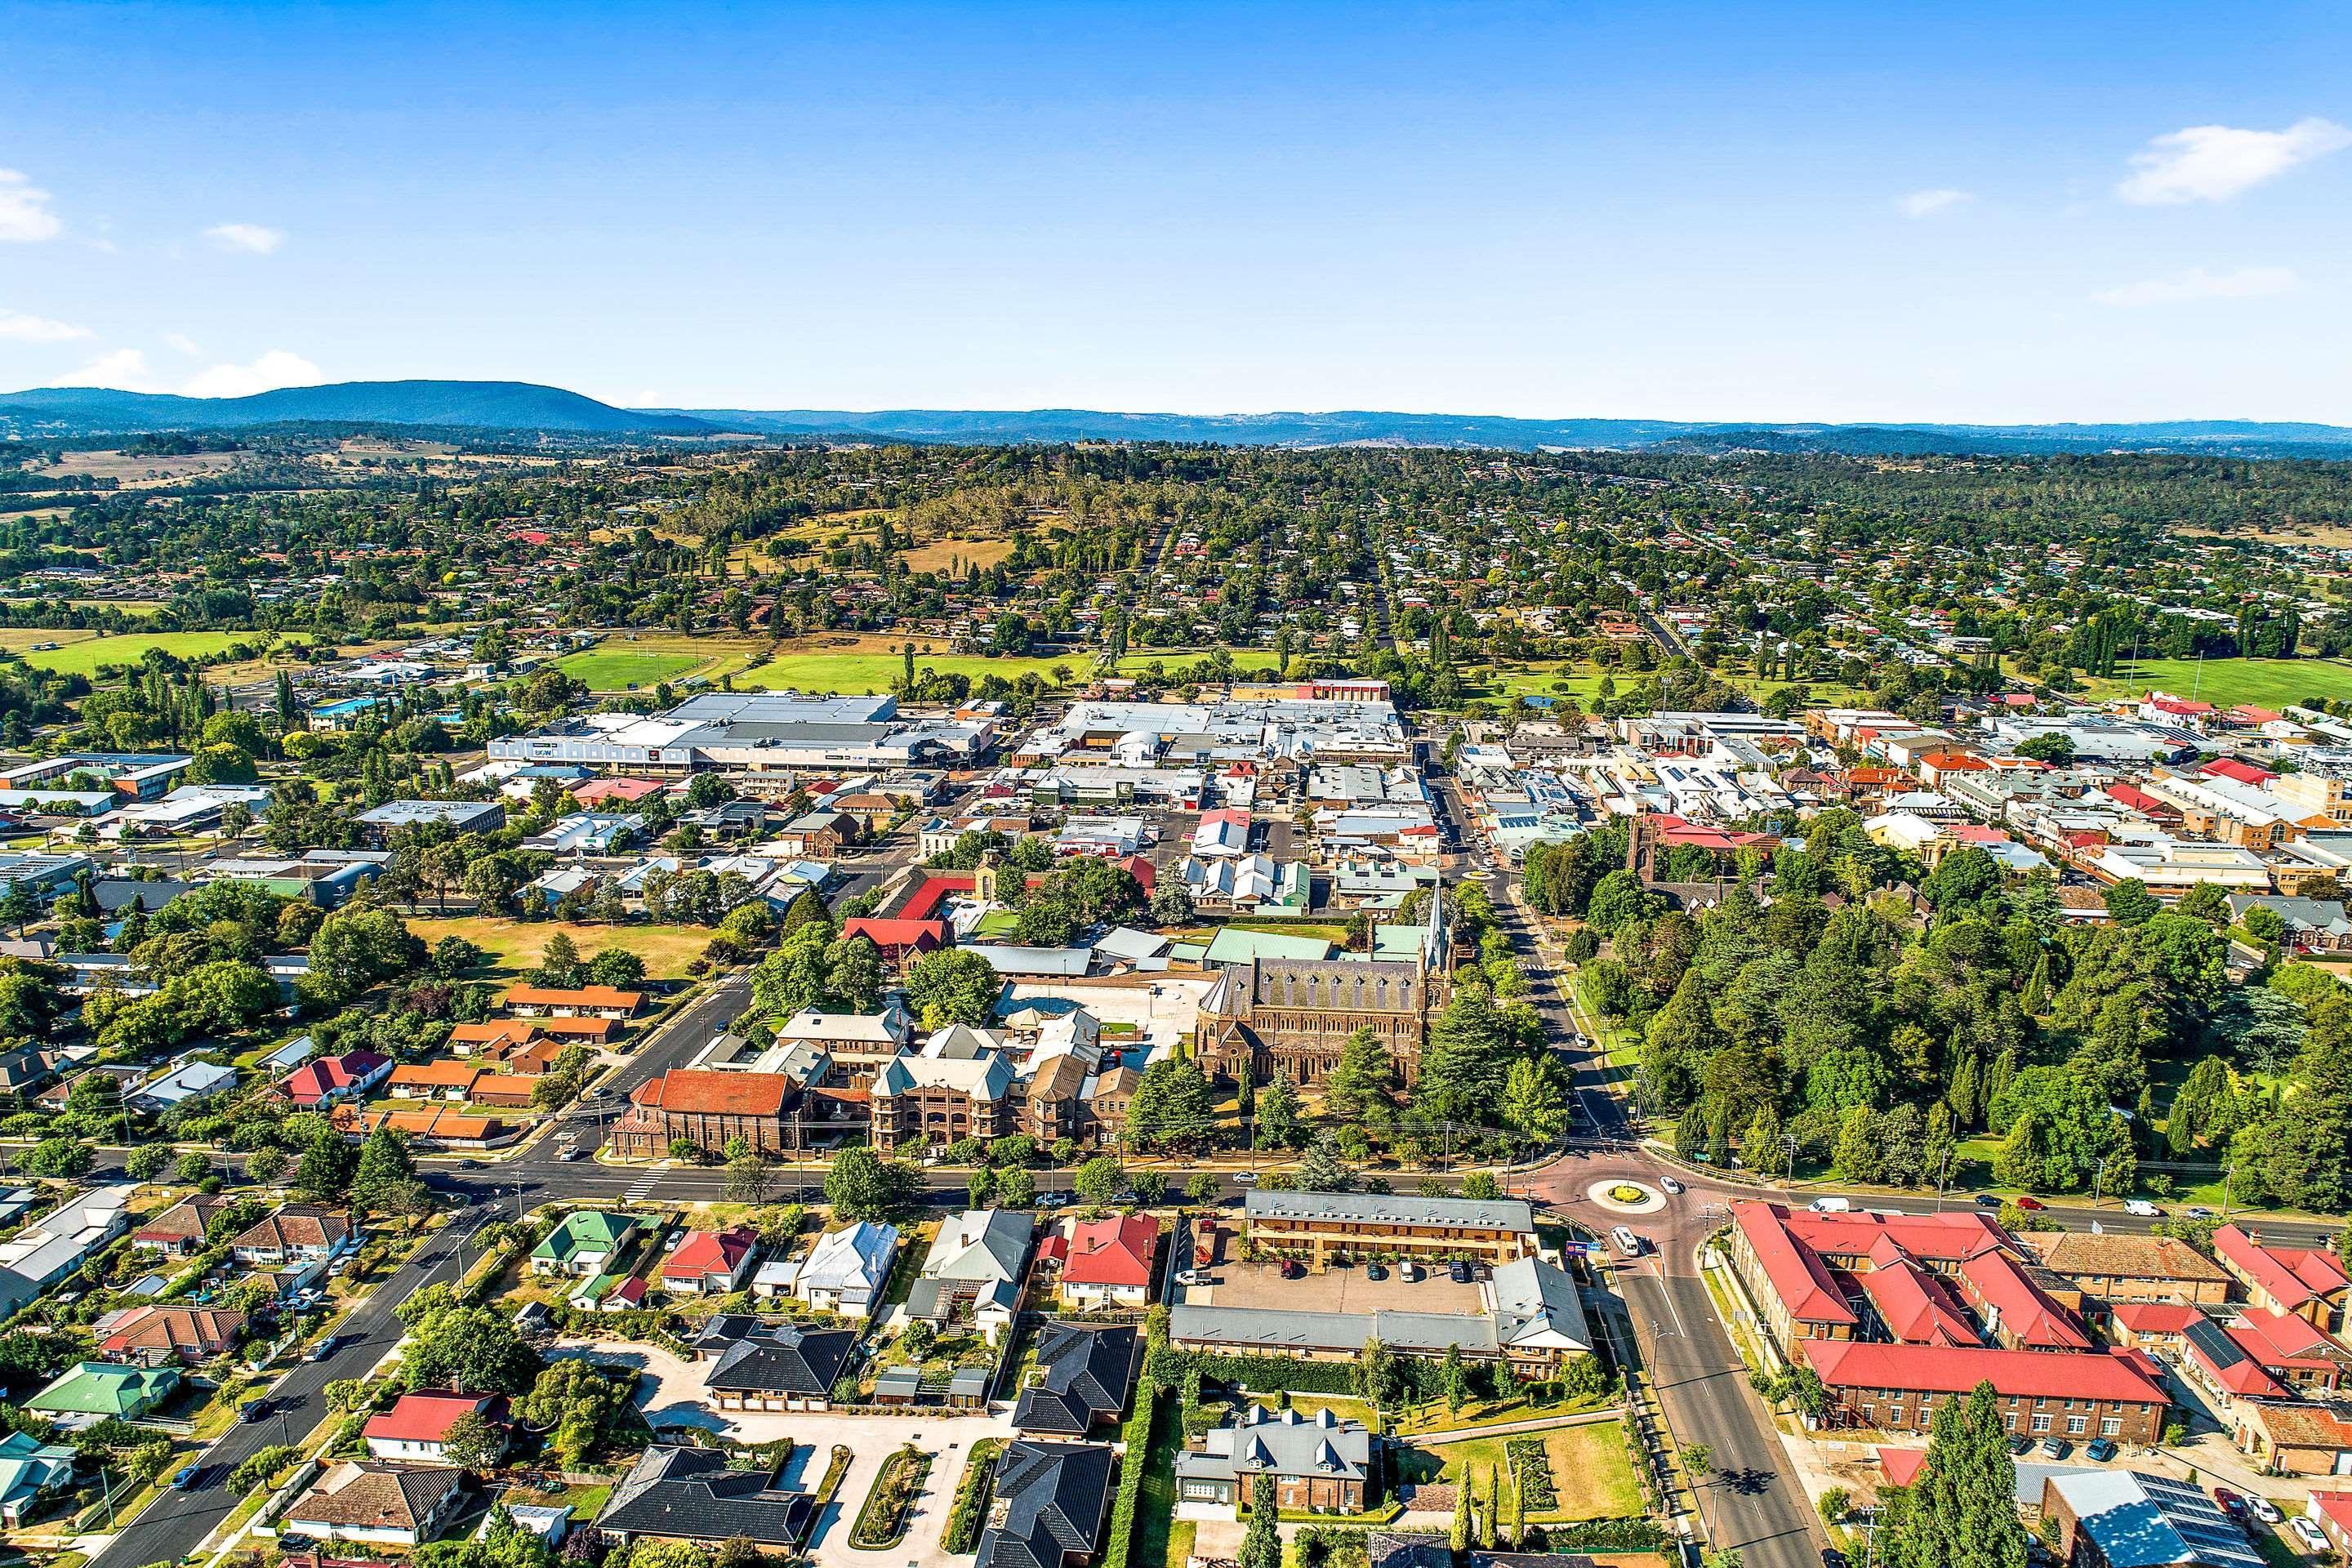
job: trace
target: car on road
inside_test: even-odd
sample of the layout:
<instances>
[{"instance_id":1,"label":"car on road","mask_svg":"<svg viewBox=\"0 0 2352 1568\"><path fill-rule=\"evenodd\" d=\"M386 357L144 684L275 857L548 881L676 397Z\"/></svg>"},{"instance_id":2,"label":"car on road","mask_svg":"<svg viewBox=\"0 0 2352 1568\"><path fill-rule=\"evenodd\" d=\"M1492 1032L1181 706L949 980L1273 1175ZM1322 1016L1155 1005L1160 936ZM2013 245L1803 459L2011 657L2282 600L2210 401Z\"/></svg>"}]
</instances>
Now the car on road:
<instances>
[{"instance_id":1,"label":"car on road","mask_svg":"<svg viewBox=\"0 0 2352 1568\"><path fill-rule=\"evenodd\" d=\"M173 1489L184 1491L193 1489L203 1474L204 1467L198 1464L191 1464L181 1468L173 1475L170 1483Z\"/></svg>"},{"instance_id":2,"label":"car on road","mask_svg":"<svg viewBox=\"0 0 2352 1568\"><path fill-rule=\"evenodd\" d=\"M2268 1524L2277 1525L2284 1521L2282 1510L2267 1498L2258 1496L2248 1499L2250 1509L2256 1518Z\"/></svg>"},{"instance_id":3,"label":"car on road","mask_svg":"<svg viewBox=\"0 0 2352 1568\"><path fill-rule=\"evenodd\" d=\"M2161 1217L2162 1210L2150 1201L2134 1199L2126 1201L2124 1205L2125 1213L2137 1217L2153 1218Z\"/></svg>"},{"instance_id":4,"label":"car on road","mask_svg":"<svg viewBox=\"0 0 2352 1568\"><path fill-rule=\"evenodd\" d=\"M304 1361L310 1363L320 1363L330 1359L338 1346L341 1336L337 1334L330 1334L323 1337L305 1352Z\"/></svg>"},{"instance_id":5,"label":"car on road","mask_svg":"<svg viewBox=\"0 0 2352 1568\"><path fill-rule=\"evenodd\" d=\"M2068 1445L2062 1439L2053 1436L2043 1438L2040 1445L2041 1453L2051 1458L2056 1459L2064 1458L2068 1450Z\"/></svg>"},{"instance_id":6,"label":"car on road","mask_svg":"<svg viewBox=\"0 0 2352 1568\"><path fill-rule=\"evenodd\" d=\"M2189 1207L2186 1212L2188 1217L2198 1219L2214 1218L2214 1212L2209 1207L2198 1205Z\"/></svg>"},{"instance_id":7,"label":"car on road","mask_svg":"<svg viewBox=\"0 0 2352 1568\"><path fill-rule=\"evenodd\" d=\"M1812 1200L1809 1206L1812 1212L1827 1214L1850 1212L1853 1206L1852 1200L1842 1196L1826 1196Z\"/></svg>"},{"instance_id":8,"label":"car on road","mask_svg":"<svg viewBox=\"0 0 2352 1568\"><path fill-rule=\"evenodd\" d=\"M2086 1445L2085 1455L2095 1462L2104 1463L2113 1459L2118 1451L2117 1445L2110 1438L2100 1436Z\"/></svg>"},{"instance_id":9,"label":"car on road","mask_svg":"<svg viewBox=\"0 0 2352 1568\"><path fill-rule=\"evenodd\" d=\"M2330 1544L2325 1532L2315 1521L2305 1516L2298 1515L2292 1520L2291 1527L2298 1539L2313 1552L2325 1555L2331 1553Z\"/></svg>"},{"instance_id":10,"label":"car on road","mask_svg":"<svg viewBox=\"0 0 2352 1568\"><path fill-rule=\"evenodd\" d=\"M1621 1254L1629 1258L1637 1258L1643 1255L1643 1245L1642 1238L1627 1227L1622 1225L1613 1228L1611 1233L1612 1239Z\"/></svg>"},{"instance_id":11,"label":"car on road","mask_svg":"<svg viewBox=\"0 0 2352 1568\"><path fill-rule=\"evenodd\" d=\"M1995 1194L1978 1194L1973 1200L1976 1207L1997 1210L2002 1206L2002 1200Z\"/></svg>"},{"instance_id":12,"label":"car on road","mask_svg":"<svg viewBox=\"0 0 2352 1568\"><path fill-rule=\"evenodd\" d=\"M239 1417L241 1421L249 1423L260 1420L268 1413L270 1402L267 1397L245 1401L239 1407Z\"/></svg>"},{"instance_id":13,"label":"car on road","mask_svg":"<svg viewBox=\"0 0 2352 1568\"><path fill-rule=\"evenodd\" d=\"M1662 1185L1666 1193L1678 1194L1685 1191L1684 1184L1670 1175L1662 1178Z\"/></svg>"},{"instance_id":14,"label":"car on road","mask_svg":"<svg viewBox=\"0 0 2352 1568\"><path fill-rule=\"evenodd\" d=\"M2017 1207L2024 1211L2031 1212L2042 1210L2047 1206L2042 1201L2030 1194L2020 1194L2014 1201Z\"/></svg>"},{"instance_id":15,"label":"car on road","mask_svg":"<svg viewBox=\"0 0 2352 1568\"><path fill-rule=\"evenodd\" d=\"M1259 1179L1255 1173L1244 1171L1234 1174L1231 1178L1236 1185L1256 1185Z\"/></svg>"},{"instance_id":16,"label":"car on road","mask_svg":"<svg viewBox=\"0 0 2352 1568\"><path fill-rule=\"evenodd\" d=\"M588 1157L591 1152L589 1149L577 1145L572 1145L564 1149L559 1157L562 1161L567 1163L575 1162Z\"/></svg>"},{"instance_id":17,"label":"car on road","mask_svg":"<svg viewBox=\"0 0 2352 1568\"><path fill-rule=\"evenodd\" d=\"M2215 1488L2213 1494L2215 1502L2230 1519L2242 1526L2248 1520L2249 1510L2242 1497L2228 1488Z\"/></svg>"}]
</instances>

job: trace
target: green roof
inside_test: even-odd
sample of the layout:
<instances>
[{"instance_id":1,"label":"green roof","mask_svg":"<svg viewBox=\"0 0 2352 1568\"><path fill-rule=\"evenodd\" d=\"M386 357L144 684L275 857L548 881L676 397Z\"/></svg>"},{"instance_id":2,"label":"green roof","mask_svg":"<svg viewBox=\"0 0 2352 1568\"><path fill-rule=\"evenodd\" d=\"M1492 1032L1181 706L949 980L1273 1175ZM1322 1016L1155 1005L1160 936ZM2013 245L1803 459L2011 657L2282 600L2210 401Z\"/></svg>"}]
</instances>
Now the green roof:
<instances>
[{"instance_id":1,"label":"green roof","mask_svg":"<svg viewBox=\"0 0 2352 1568\"><path fill-rule=\"evenodd\" d=\"M581 1252L611 1252L616 1250L636 1222L629 1216L599 1211L586 1210L572 1213L533 1249L533 1257L561 1261Z\"/></svg>"},{"instance_id":2,"label":"green roof","mask_svg":"<svg viewBox=\"0 0 2352 1568\"><path fill-rule=\"evenodd\" d=\"M1374 926L1371 955L1374 959L1412 962L1422 954L1426 934L1423 927L1415 923L1382 923Z\"/></svg>"},{"instance_id":3,"label":"green roof","mask_svg":"<svg viewBox=\"0 0 2352 1568\"><path fill-rule=\"evenodd\" d=\"M1321 961L1330 957L1335 948L1327 939L1246 930L1229 926L1217 930L1205 952L1205 962L1213 965L1242 964L1255 959Z\"/></svg>"},{"instance_id":4,"label":"green roof","mask_svg":"<svg viewBox=\"0 0 2352 1568\"><path fill-rule=\"evenodd\" d=\"M180 1374L175 1368L145 1368L87 1361L68 1371L27 1401L27 1408L48 1414L131 1416L145 1414L163 1402L179 1384Z\"/></svg>"}]
</instances>

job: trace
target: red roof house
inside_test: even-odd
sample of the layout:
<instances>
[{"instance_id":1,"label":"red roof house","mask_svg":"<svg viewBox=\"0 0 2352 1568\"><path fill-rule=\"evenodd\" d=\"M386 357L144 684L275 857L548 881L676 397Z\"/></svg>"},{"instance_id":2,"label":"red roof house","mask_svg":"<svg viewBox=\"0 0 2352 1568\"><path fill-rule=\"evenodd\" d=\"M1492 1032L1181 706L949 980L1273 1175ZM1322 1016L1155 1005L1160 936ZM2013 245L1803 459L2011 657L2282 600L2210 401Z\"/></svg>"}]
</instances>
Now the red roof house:
<instances>
[{"instance_id":1,"label":"red roof house","mask_svg":"<svg viewBox=\"0 0 2352 1568\"><path fill-rule=\"evenodd\" d=\"M723 1294L740 1289L757 1250L757 1234L744 1226L716 1232L695 1231L660 1265L660 1281L664 1290L681 1295Z\"/></svg>"},{"instance_id":2,"label":"red roof house","mask_svg":"<svg viewBox=\"0 0 2352 1568\"><path fill-rule=\"evenodd\" d=\"M502 1447L508 1405L503 1395L483 1395L441 1391L426 1391L404 1394L390 1410L369 1418L362 1434L373 1457L382 1459L448 1464L446 1445L452 1429L462 1417L478 1415L502 1434L497 1447Z\"/></svg>"},{"instance_id":3,"label":"red roof house","mask_svg":"<svg viewBox=\"0 0 2352 1568\"><path fill-rule=\"evenodd\" d=\"M1129 1215L1077 1224L1071 1232L1067 1255L1061 1272L1063 1295L1074 1305L1143 1305L1148 1300L1159 1235L1158 1221L1145 1215Z\"/></svg>"},{"instance_id":4,"label":"red roof house","mask_svg":"<svg viewBox=\"0 0 2352 1568\"><path fill-rule=\"evenodd\" d=\"M389 1077L394 1066L390 1058L367 1050L354 1050L339 1056L316 1058L291 1071L279 1086L299 1109L316 1110L342 1100L358 1099Z\"/></svg>"},{"instance_id":5,"label":"red roof house","mask_svg":"<svg viewBox=\"0 0 2352 1568\"><path fill-rule=\"evenodd\" d=\"M934 951L947 943L948 926L941 921L866 917L848 920L842 928L843 939L862 935L874 944L886 962L898 963L922 953Z\"/></svg>"},{"instance_id":6,"label":"red roof house","mask_svg":"<svg viewBox=\"0 0 2352 1568\"><path fill-rule=\"evenodd\" d=\"M2347 1294L2352 1294L2352 1280L2331 1250L2266 1246L2254 1235L2232 1224L2215 1231L2212 1241L2216 1261L2245 1285L2253 1306L2297 1315L2324 1330L2334 1331L2344 1326Z\"/></svg>"}]
</instances>

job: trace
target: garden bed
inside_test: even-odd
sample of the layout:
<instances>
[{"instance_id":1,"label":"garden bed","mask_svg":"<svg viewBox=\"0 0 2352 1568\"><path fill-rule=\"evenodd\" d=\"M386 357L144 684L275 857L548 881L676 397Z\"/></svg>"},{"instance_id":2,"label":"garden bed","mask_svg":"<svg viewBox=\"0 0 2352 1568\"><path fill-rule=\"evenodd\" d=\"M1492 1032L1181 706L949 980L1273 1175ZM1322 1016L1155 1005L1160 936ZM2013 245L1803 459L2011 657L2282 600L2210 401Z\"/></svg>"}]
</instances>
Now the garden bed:
<instances>
[{"instance_id":1,"label":"garden bed","mask_svg":"<svg viewBox=\"0 0 2352 1568\"><path fill-rule=\"evenodd\" d=\"M933 1458L929 1453L907 1446L893 1453L885 1462L855 1521L848 1541L854 1549L875 1551L891 1548L905 1538L916 1498L919 1495Z\"/></svg>"}]
</instances>

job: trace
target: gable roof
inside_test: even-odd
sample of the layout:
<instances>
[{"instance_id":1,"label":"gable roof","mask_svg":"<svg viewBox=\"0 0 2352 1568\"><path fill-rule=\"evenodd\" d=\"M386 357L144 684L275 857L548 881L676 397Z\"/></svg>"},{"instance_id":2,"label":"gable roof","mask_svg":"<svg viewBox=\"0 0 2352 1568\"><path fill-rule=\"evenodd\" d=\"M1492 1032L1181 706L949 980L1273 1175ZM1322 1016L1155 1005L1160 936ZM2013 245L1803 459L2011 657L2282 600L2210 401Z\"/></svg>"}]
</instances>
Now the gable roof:
<instances>
[{"instance_id":1,"label":"gable roof","mask_svg":"<svg viewBox=\"0 0 2352 1568\"><path fill-rule=\"evenodd\" d=\"M898 1246L898 1233L893 1226L861 1220L846 1227L826 1233L818 1238L800 1270L797 1279L803 1288L838 1290L861 1285L879 1289Z\"/></svg>"},{"instance_id":2,"label":"gable roof","mask_svg":"<svg viewBox=\"0 0 2352 1568\"><path fill-rule=\"evenodd\" d=\"M1039 1378L1021 1392L1013 1420L1016 1429L1082 1437L1098 1420L1116 1420L1133 1388L1139 1347L1135 1329L1130 1325L1094 1328L1054 1321L1046 1325L1037 1350Z\"/></svg>"},{"instance_id":3,"label":"gable roof","mask_svg":"<svg viewBox=\"0 0 2352 1568\"><path fill-rule=\"evenodd\" d=\"M372 1416L363 1426L363 1437L422 1443L446 1441L451 1427L465 1415L478 1414L495 1423L505 1420L507 1403L503 1395L483 1395L437 1391L404 1393L390 1410Z\"/></svg>"},{"instance_id":4,"label":"gable roof","mask_svg":"<svg viewBox=\"0 0 2352 1568\"><path fill-rule=\"evenodd\" d=\"M1159 1237L1158 1222L1149 1215L1113 1216L1076 1225L1071 1236L1063 1271L1063 1283L1126 1287L1148 1287Z\"/></svg>"},{"instance_id":5,"label":"gable roof","mask_svg":"<svg viewBox=\"0 0 2352 1568\"><path fill-rule=\"evenodd\" d=\"M924 1279L1016 1281L1021 1276L1033 1230L1033 1216L1024 1211L997 1210L968 1210L943 1223L920 1270Z\"/></svg>"},{"instance_id":6,"label":"gable roof","mask_svg":"<svg viewBox=\"0 0 2352 1568\"><path fill-rule=\"evenodd\" d=\"M731 1276L757 1245L757 1234L746 1226L737 1226L722 1231L696 1231L691 1233L660 1267L663 1276L698 1279L713 1274Z\"/></svg>"},{"instance_id":7,"label":"gable roof","mask_svg":"<svg viewBox=\"0 0 2352 1568\"><path fill-rule=\"evenodd\" d=\"M1998 1394L2027 1396L2088 1398L2139 1405L2166 1405L2168 1397L2126 1353L2072 1353L1877 1343L1807 1338L1799 1346L1826 1384L1832 1387L1874 1387L1958 1394L1969 1392L1980 1382L1990 1382Z\"/></svg>"},{"instance_id":8,"label":"gable roof","mask_svg":"<svg viewBox=\"0 0 2352 1568\"><path fill-rule=\"evenodd\" d=\"M751 1393L784 1393L824 1396L833 1388L857 1337L856 1331L845 1329L807 1329L788 1321L766 1321L745 1314L723 1313L714 1316L693 1342L698 1352L717 1357L705 1383L709 1389Z\"/></svg>"},{"instance_id":9,"label":"gable roof","mask_svg":"<svg viewBox=\"0 0 2352 1568\"><path fill-rule=\"evenodd\" d=\"M321 1248L334 1246L350 1235L350 1223L344 1215L313 1205L289 1205L263 1219L234 1239L233 1247L254 1250Z\"/></svg>"},{"instance_id":10,"label":"gable roof","mask_svg":"<svg viewBox=\"0 0 2352 1568\"><path fill-rule=\"evenodd\" d=\"M579 1251L610 1252L617 1248L637 1222L630 1216L593 1210L579 1210L566 1215L563 1221L534 1247L531 1256L562 1261Z\"/></svg>"},{"instance_id":11,"label":"gable roof","mask_svg":"<svg viewBox=\"0 0 2352 1568\"><path fill-rule=\"evenodd\" d=\"M175 1305L145 1304L121 1314L98 1343L99 1350L109 1354L152 1351L192 1352L201 1355L214 1354L233 1343L247 1320L245 1313Z\"/></svg>"},{"instance_id":12,"label":"gable roof","mask_svg":"<svg viewBox=\"0 0 2352 1568\"><path fill-rule=\"evenodd\" d=\"M2214 1231L2212 1241L2217 1256L2270 1295L2282 1310L2292 1312L2314 1300L2330 1297L2345 1289L2352 1281L2330 1251L2268 1247L2234 1224Z\"/></svg>"},{"instance_id":13,"label":"gable roof","mask_svg":"<svg viewBox=\"0 0 2352 1568\"><path fill-rule=\"evenodd\" d=\"M1035 1442L1019 1438L1008 1446L997 1462L992 1522L979 1542L976 1568L1063 1568L1067 1562L1094 1555L1109 1503L1112 1449L1103 1445Z\"/></svg>"},{"instance_id":14,"label":"gable roof","mask_svg":"<svg viewBox=\"0 0 2352 1568\"><path fill-rule=\"evenodd\" d=\"M439 1510L461 1485L461 1472L453 1469L345 1461L327 1470L311 1490L289 1509L288 1517L299 1524L319 1523L351 1528L387 1528L415 1530Z\"/></svg>"},{"instance_id":15,"label":"gable roof","mask_svg":"<svg viewBox=\"0 0 2352 1568\"><path fill-rule=\"evenodd\" d=\"M673 1068L638 1086L630 1097L639 1106L681 1114L753 1116L779 1116L796 1085L789 1074Z\"/></svg>"}]
</instances>

